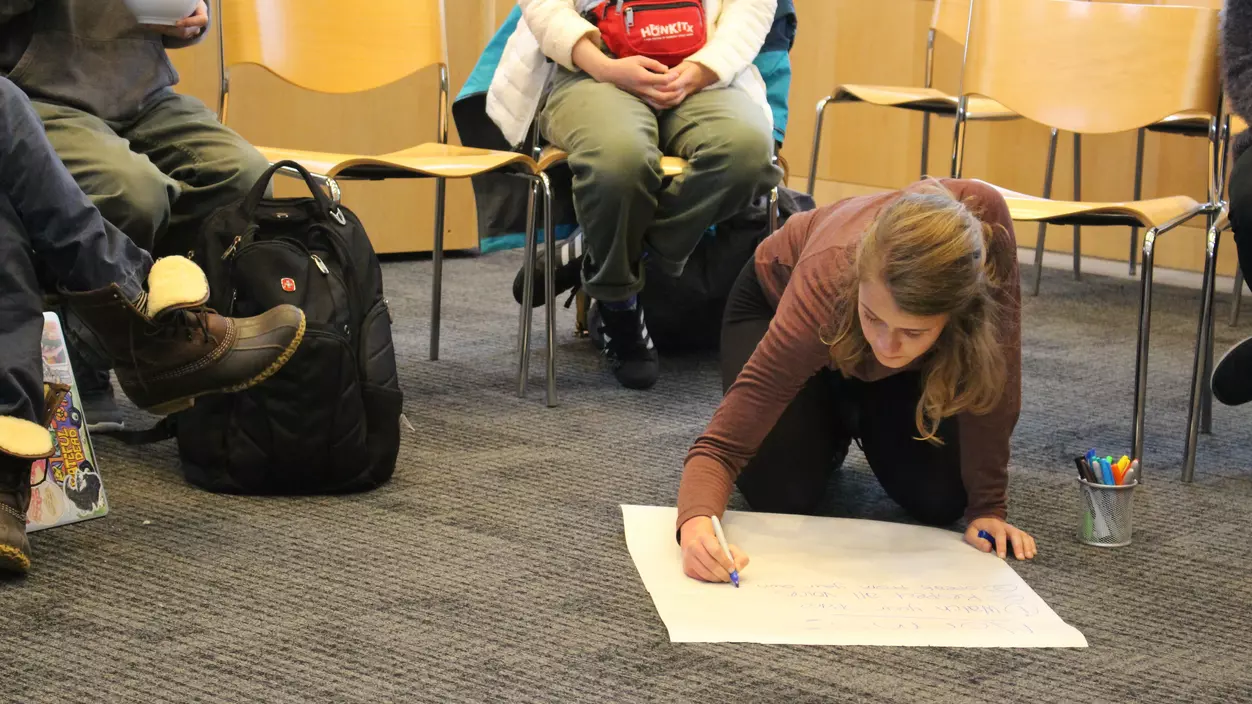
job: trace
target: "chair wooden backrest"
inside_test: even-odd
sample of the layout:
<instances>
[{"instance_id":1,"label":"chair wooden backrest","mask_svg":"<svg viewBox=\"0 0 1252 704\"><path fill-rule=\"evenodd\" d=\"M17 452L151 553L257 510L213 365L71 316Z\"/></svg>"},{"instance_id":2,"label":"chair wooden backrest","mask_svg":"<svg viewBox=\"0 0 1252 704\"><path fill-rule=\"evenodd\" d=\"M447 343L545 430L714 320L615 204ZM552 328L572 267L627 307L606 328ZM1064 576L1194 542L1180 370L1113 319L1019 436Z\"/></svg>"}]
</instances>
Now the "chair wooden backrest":
<instances>
[{"instance_id":1,"label":"chair wooden backrest","mask_svg":"<svg viewBox=\"0 0 1252 704\"><path fill-rule=\"evenodd\" d=\"M935 0L930 27L934 33L945 37L961 46L965 45L967 27L969 18L970 0Z\"/></svg>"},{"instance_id":2,"label":"chair wooden backrest","mask_svg":"<svg viewBox=\"0 0 1252 704\"><path fill-rule=\"evenodd\" d=\"M444 24L444 0L366 0L358 3L345 0L220 0L217 17L222 33L222 68L226 71L239 64L257 64L297 87L325 93L353 93L371 90L400 80L432 65L447 65Z\"/></svg>"},{"instance_id":3,"label":"chair wooden backrest","mask_svg":"<svg viewBox=\"0 0 1252 704\"><path fill-rule=\"evenodd\" d=\"M1179 112L1199 111L1216 116L1219 107L1218 12L1209 8L1092 2L1081 0L974 0L967 55L962 77L962 95L980 95L997 101L1027 119L1068 132L1092 134L1129 131L1155 123Z\"/></svg>"}]
</instances>

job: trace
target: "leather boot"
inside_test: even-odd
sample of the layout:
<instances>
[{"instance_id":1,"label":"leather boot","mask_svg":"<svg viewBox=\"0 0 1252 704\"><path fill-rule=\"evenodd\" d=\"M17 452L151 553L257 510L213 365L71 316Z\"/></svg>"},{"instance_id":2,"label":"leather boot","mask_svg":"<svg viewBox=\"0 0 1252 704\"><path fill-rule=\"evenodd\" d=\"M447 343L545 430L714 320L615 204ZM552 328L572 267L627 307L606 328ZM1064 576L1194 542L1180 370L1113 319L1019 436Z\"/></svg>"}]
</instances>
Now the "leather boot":
<instances>
[{"instance_id":1,"label":"leather boot","mask_svg":"<svg viewBox=\"0 0 1252 704\"><path fill-rule=\"evenodd\" d=\"M31 549L26 532L27 514L31 493L31 467L36 460L50 457L53 453L52 437L48 427L51 415L46 413L44 426L14 417L0 416L0 573L25 573L29 570ZM45 385L45 398L49 408L57 408L69 388L62 385Z\"/></svg>"},{"instance_id":2,"label":"leather boot","mask_svg":"<svg viewBox=\"0 0 1252 704\"><path fill-rule=\"evenodd\" d=\"M204 273L196 264L182 257L168 257L157 261L149 272L147 293L138 300L128 300L116 284L95 291L65 294L66 301L95 334L104 352L113 358L120 387L138 407L161 416L189 408L197 397L208 394L236 392L254 386L276 373L293 356L305 333L305 318L301 309L284 304L256 317L244 319L227 318L205 307L210 293Z\"/></svg>"}]
</instances>

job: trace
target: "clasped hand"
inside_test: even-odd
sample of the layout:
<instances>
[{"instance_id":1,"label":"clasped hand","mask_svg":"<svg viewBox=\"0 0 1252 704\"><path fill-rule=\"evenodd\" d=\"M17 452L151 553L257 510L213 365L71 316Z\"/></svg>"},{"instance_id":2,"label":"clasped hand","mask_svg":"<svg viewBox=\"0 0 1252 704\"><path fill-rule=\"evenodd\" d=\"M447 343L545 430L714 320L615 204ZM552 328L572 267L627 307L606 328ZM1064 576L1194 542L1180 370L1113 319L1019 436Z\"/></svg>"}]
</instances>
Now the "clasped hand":
<instances>
[{"instance_id":1,"label":"clasped hand","mask_svg":"<svg viewBox=\"0 0 1252 704\"><path fill-rule=\"evenodd\" d=\"M601 76L596 76L598 80L612 83L624 91L634 94L656 110L670 109L678 106L688 97L717 82L717 74L701 64L687 61L671 69L660 62L643 56L632 56L611 61Z\"/></svg>"}]
</instances>

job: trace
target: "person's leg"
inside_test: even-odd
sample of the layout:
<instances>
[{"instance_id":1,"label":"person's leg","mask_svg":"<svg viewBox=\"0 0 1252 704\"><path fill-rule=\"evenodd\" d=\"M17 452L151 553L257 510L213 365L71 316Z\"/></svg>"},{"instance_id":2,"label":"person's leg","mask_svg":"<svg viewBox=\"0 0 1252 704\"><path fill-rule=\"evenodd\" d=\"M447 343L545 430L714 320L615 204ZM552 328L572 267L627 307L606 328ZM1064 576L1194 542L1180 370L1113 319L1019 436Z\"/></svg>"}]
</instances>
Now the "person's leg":
<instances>
[{"instance_id":1,"label":"person's leg","mask_svg":"<svg viewBox=\"0 0 1252 704\"><path fill-rule=\"evenodd\" d=\"M578 222L583 226L589 253L584 269L584 288L591 297L601 301L624 301L643 287L641 258L643 233L653 221L661 182L659 137L656 118L651 108L633 95L581 73L575 74L561 70L554 82L539 124L544 136L556 146L568 152L573 178L573 201Z\"/></svg>"},{"instance_id":2,"label":"person's leg","mask_svg":"<svg viewBox=\"0 0 1252 704\"><path fill-rule=\"evenodd\" d=\"M760 107L743 91L731 88L701 92L689 97L677 108L662 113L659 119L661 149L665 155L681 157L690 163L689 171L672 182L661 194L655 220L645 234L644 247L653 263L670 276L680 275L685 262L708 228L742 210L757 196L766 193L780 182L783 171L772 163L773 147L770 125Z\"/></svg>"},{"instance_id":3,"label":"person's leg","mask_svg":"<svg viewBox=\"0 0 1252 704\"><path fill-rule=\"evenodd\" d=\"M804 386L782 415L737 480L738 487L753 510L778 513L812 513L817 509L831 476L846 456L851 436L843 431L829 378L834 372L824 372L817 375ZM729 389L767 331L774 312L762 291L755 275L754 262L749 261L732 288L723 318L720 363L724 391Z\"/></svg>"},{"instance_id":4,"label":"person's leg","mask_svg":"<svg viewBox=\"0 0 1252 704\"><path fill-rule=\"evenodd\" d=\"M130 142L131 149L147 157L160 172L177 184L178 198L170 201L168 228L157 233L154 252L158 254L175 254L191 251L203 220L218 208L244 198L270 166L265 158L244 138L218 121L216 115L197 99L179 94L171 93L152 103L132 124L124 126L119 133Z\"/></svg>"},{"instance_id":5,"label":"person's leg","mask_svg":"<svg viewBox=\"0 0 1252 704\"><path fill-rule=\"evenodd\" d=\"M1231 227L1238 254L1239 265L1246 278L1252 275L1252 149L1246 149L1236 161L1230 176L1228 189ZM1227 405L1238 405L1252 401L1252 338L1248 338L1229 350L1215 366L1211 381L1214 398Z\"/></svg>"},{"instance_id":6,"label":"person's leg","mask_svg":"<svg viewBox=\"0 0 1252 704\"><path fill-rule=\"evenodd\" d=\"M177 185L161 174L146 158L132 153L126 141L115 134L105 122L87 113L72 108L35 101L33 107L46 128L47 135L73 179L58 178L64 189L87 191L94 204L110 222L123 230L140 247L150 252L158 232L163 231L169 216L169 202L177 196ZM122 415L114 397L109 372L111 365L90 332L71 310L62 309L68 348L88 429L97 432L122 428ZM127 285L136 296L141 289L146 270ZM76 203L83 200L81 194L73 198ZM97 227L87 229L93 232L103 231Z\"/></svg>"},{"instance_id":7,"label":"person's leg","mask_svg":"<svg viewBox=\"0 0 1252 704\"><path fill-rule=\"evenodd\" d=\"M0 572L25 572L30 566L30 549L25 529L30 494L31 456L46 454L52 449L49 433L38 425L43 415L43 390L40 344L43 326L42 298L29 248L29 242L11 202L0 193Z\"/></svg>"},{"instance_id":8,"label":"person's leg","mask_svg":"<svg viewBox=\"0 0 1252 704\"><path fill-rule=\"evenodd\" d=\"M145 156L132 151L129 142L104 121L88 113L69 107L34 101L33 106L45 128L48 140L75 181L104 217L144 250L150 253L169 223L172 205L180 197L181 185L164 174Z\"/></svg>"},{"instance_id":9,"label":"person's leg","mask_svg":"<svg viewBox=\"0 0 1252 704\"><path fill-rule=\"evenodd\" d=\"M575 211L589 251L583 259L582 283L587 294L599 301L606 344L605 353L619 382L628 388L645 389L655 384L659 371L658 358L635 296L644 285L642 238L654 218L661 181L659 138L655 113L644 102L611 84L600 83L585 75L562 70L557 76L540 120L541 130L551 142L569 153Z\"/></svg>"},{"instance_id":10,"label":"person's leg","mask_svg":"<svg viewBox=\"0 0 1252 704\"><path fill-rule=\"evenodd\" d=\"M914 372L903 372L872 383L858 382L860 439L867 461L888 496L919 522L932 525L948 525L960 519L966 507L967 497L960 473L957 418L948 418L941 422L938 433L944 445L937 445L917 439L920 434L915 424L915 412L921 391L921 374Z\"/></svg>"},{"instance_id":11,"label":"person's leg","mask_svg":"<svg viewBox=\"0 0 1252 704\"><path fill-rule=\"evenodd\" d=\"M191 261L173 256L153 264L149 256L100 216L58 158L26 96L10 82L0 78L0 189L29 237L29 249L46 264L71 308L95 335L104 353L116 364L123 389L140 407L159 410L187 403L200 395L233 391L258 383L287 362L304 336L304 315L298 309L283 305L255 318L243 320L227 319L205 308L209 289L203 272Z\"/></svg>"}]
</instances>

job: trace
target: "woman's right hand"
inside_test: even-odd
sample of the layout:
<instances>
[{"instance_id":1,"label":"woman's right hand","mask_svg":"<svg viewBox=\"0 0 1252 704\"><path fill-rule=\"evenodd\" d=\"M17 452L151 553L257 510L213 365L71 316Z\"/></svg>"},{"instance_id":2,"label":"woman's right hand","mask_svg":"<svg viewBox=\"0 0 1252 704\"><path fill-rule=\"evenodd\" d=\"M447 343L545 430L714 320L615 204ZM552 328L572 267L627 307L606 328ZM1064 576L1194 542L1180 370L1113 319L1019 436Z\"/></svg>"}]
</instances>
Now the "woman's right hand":
<instances>
[{"instance_id":1,"label":"woman's right hand","mask_svg":"<svg viewBox=\"0 0 1252 704\"><path fill-rule=\"evenodd\" d=\"M573 63L599 82L611 84L642 99L655 108L659 108L671 102L679 95L679 91L667 88L670 78L670 69L659 61L641 56L636 56L617 59L608 56L600 50L599 46L585 36L573 47L572 58Z\"/></svg>"},{"instance_id":2,"label":"woman's right hand","mask_svg":"<svg viewBox=\"0 0 1252 704\"><path fill-rule=\"evenodd\" d=\"M743 571L749 563L749 558L733 544L729 546L734 562L729 559L721 548L714 531L711 518L707 516L696 516L683 523L680 529L680 541L685 575L706 582L730 582L730 570Z\"/></svg>"}]
</instances>

